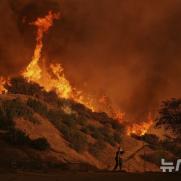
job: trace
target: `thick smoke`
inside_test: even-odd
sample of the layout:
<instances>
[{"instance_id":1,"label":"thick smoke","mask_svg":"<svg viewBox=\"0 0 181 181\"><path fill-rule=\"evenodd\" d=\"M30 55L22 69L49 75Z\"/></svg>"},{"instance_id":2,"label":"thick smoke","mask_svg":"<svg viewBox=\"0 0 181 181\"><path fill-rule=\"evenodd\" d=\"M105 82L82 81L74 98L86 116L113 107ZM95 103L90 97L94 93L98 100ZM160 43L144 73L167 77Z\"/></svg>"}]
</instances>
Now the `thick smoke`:
<instances>
[{"instance_id":1,"label":"thick smoke","mask_svg":"<svg viewBox=\"0 0 181 181\"><path fill-rule=\"evenodd\" d=\"M8 1L5 0L1 0L0 4L0 29L1 27L0 34L0 74L3 75L12 74L16 73L19 69L19 67L22 67L23 61L21 60L26 59L26 55L28 55L28 53L24 45L23 38L20 33L17 26L17 18L10 6Z\"/></svg>"},{"instance_id":2,"label":"thick smoke","mask_svg":"<svg viewBox=\"0 0 181 181\"><path fill-rule=\"evenodd\" d=\"M111 99L113 103L128 114L130 119L142 119L147 115L149 111L154 112L161 100L180 96L181 80L181 55L180 51L181 41L181 25L180 21L181 15L181 0L151 0L147 1L143 0L138 1L132 0L65 0L67 1L59 0L2 0L0 8L1 12L0 55L0 70L1 74L17 73L29 63L35 43L35 32L34 27L30 26L29 22L33 21L37 16L43 16L51 9L62 12L62 19L56 23L47 35L45 39L46 44L43 51L44 57L49 61L59 62L64 65L66 74L73 84L91 94L99 95L105 92Z\"/></svg>"}]
</instances>

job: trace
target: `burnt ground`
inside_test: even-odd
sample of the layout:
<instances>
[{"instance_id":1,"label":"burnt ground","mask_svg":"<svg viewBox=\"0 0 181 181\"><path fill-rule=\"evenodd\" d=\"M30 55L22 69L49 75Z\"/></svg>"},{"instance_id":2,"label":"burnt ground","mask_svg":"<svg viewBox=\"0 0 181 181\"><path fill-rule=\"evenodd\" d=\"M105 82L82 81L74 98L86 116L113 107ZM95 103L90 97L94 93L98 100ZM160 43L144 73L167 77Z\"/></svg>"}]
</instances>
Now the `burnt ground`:
<instances>
[{"instance_id":1,"label":"burnt ground","mask_svg":"<svg viewBox=\"0 0 181 181\"><path fill-rule=\"evenodd\" d=\"M17 172L15 173L1 173L0 176L0 180L5 181L32 181L102 181L114 181L118 180L127 181L131 180L138 181L165 181L170 180L174 181L181 180L181 175L172 173L173 174L159 173L130 173L110 172L68 172L46 173Z\"/></svg>"}]
</instances>

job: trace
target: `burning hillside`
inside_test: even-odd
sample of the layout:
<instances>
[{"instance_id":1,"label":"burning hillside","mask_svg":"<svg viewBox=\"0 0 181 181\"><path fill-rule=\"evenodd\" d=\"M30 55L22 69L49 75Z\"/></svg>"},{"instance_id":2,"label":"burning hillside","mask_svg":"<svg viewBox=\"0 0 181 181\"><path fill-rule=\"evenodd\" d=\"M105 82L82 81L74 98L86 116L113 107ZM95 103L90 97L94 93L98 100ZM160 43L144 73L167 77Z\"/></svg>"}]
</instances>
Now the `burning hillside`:
<instances>
[{"instance_id":1,"label":"burning hillside","mask_svg":"<svg viewBox=\"0 0 181 181\"><path fill-rule=\"evenodd\" d=\"M162 3L148 2L141 1L134 3L130 0L102 0L98 1L72 0L61 1L57 0L2 0L0 8L0 88L0 145L1 149L0 160L0 167L6 163L17 162L18 168L32 168L32 162L39 162L47 168L57 166L62 169L67 169L70 164L83 164L100 169L112 170L115 159L115 150L119 148L116 154L116 165L120 164L123 159L123 169L129 172L158 171L160 166L160 158L167 158L172 161L181 156L181 114L180 83L180 43L179 34L181 30L180 23L180 1L173 3L172 0L166 0ZM122 158L118 158L118 155L123 153Z\"/></svg>"},{"instance_id":2,"label":"burning hillside","mask_svg":"<svg viewBox=\"0 0 181 181\"><path fill-rule=\"evenodd\" d=\"M21 77L11 79L9 84L6 87L8 91L8 94L0 96L0 120L0 130L6 130L7 133L3 139L9 143L22 146L23 145L30 148L47 151L53 158L59 162L78 162L85 163L100 168L105 168L111 159L109 157L114 154L114 147L118 145L121 141L121 136L123 133L123 126L121 125L115 120L111 118L105 113L101 113L93 112L82 104L80 104L70 99L59 98L55 92L47 92L44 88L40 87L38 83L29 82L23 78ZM103 154L111 154L107 159L103 158ZM46 153L44 158L47 161Z\"/></svg>"},{"instance_id":3,"label":"burning hillside","mask_svg":"<svg viewBox=\"0 0 181 181\"><path fill-rule=\"evenodd\" d=\"M36 44L33 57L31 61L22 74L22 75L27 81L36 83L43 87L45 91L49 92L50 91L55 91L60 98L72 99L73 100L84 105L93 111L100 110L106 112L111 116L117 120L120 124L124 124L127 128L127 134L129 135L133 134L144 135L149 129L153 123L153 121L150 117L146 122L135 124L136 123L128 124L125 121L124 123L125 113L115 109L113 107L106 96L102 96L98 101L94 100L91 96L85 93L74 88L64 74L64 68L59 64L46 64L47 60L42 57L43 40L44 36L49 30L53 25L54 21L60 19L60 14L50 11L45 17L40 17L30 24L37 28L36 33ZM6 92L6 89L4 87L6 80L1 76L0 83L1 81L0 93Z\"/></svg>"}]
</instances>

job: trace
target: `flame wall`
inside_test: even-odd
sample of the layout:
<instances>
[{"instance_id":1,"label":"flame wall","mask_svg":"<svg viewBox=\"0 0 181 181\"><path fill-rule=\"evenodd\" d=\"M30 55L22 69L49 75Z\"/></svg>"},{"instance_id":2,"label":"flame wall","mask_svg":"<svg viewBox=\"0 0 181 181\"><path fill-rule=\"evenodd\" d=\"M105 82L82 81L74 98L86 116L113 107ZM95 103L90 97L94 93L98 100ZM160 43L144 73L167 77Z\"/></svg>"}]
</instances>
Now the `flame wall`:
<instances>
[{"instance_id":1,"label":"flame wall","mask_svg":"<svg viewBox=\"0 0 181 181\"><path fill-rule=\"evenodd\" d=\"M181 63L180 62L181 55L180 50L181 38L180 34L181 30L181 25L180 21L181 15L181 0L151 0L147 1L141 0L137 1L131 0L98 0L68 0L64 1L58 0L2 0L0 8L0 25L1 29L0 36L0 71L1 75L13 75L19 73L29 62L34 51L36 30L31 26L29 26L29 22L33 22L37 16L43 16L50 10L61 11L63 15L62 19L56 22L54 27L45 38L46 42L42 52L44 57L51 62L61 62L65 69L65 74L75 86L92 94L99 95L104 92L111 98L112 102L123 110L131 115L130 119L135 116L139 119L146 115L156 107L161 100L170 97L175 97L180 96Z\"/></svg>"}]
</instances>

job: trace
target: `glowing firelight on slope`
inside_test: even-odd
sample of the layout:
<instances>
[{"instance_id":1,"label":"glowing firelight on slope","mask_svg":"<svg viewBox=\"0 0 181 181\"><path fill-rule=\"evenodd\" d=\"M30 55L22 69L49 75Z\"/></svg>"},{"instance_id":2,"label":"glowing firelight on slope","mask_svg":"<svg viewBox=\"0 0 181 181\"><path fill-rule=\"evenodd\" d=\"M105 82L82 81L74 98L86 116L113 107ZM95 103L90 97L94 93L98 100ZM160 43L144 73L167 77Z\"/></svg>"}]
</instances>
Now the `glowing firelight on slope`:
<instances>
[{"instance_id":1,"label":"glowing firelight on slope","mask_svg":"<svg viewBox=\"0 0 181 181\"><path fill-rule=\"evenodd\" d=\"M127 127L127 134L130 135L134 134L140 136L142 136L146 134L150 129L153 124L153 120L150 114L149 113L147 120L147 121L140 123L134 124Z\"/></svg>"}]
</instances>

